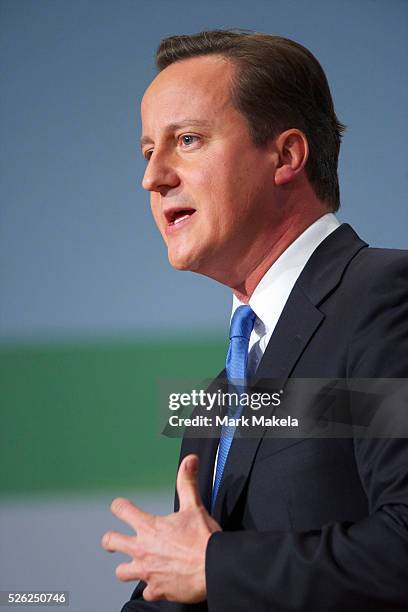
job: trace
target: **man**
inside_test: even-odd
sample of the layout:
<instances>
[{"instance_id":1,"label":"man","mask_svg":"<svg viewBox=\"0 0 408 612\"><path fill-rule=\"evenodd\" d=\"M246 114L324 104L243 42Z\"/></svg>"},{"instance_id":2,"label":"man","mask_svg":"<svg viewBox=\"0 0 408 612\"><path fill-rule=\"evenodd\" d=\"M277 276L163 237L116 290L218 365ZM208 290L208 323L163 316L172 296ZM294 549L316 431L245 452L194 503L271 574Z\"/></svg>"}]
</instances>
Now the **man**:
<instances>
[{"instance_id":1,"label":"man","mask_svg":"<svg viewBox=\"0 0 408 612\"><path fill-rule=\"evenodd\" d=\"M159 71L142 100L142 153L148 162L142 186L150 192L153 215L167 245L170 263L177 269L195 271L231 287L234 297L230 347L226 368L228 379L349 378L402 378L407 376L408 334L408 255L404 252L369 249L348 225L340 225L333 213L339 206L337 164L342 127L336 116L326 78L316 59L303 46L283 38L247 32L214 31L162 40L157 59ZM115 515L133 527L137 535L104 534L103 547L128 554L132 562L119 565L117 575L120 580L141 580L124 611L160 610L259 611L391 611L408 609L408 443L399 438L229 438L221 433L220 440L184 438L178 474L176 512L164 518L147 514L125 499L116 499L111 506Z\"/></svg>"}]
</instances>

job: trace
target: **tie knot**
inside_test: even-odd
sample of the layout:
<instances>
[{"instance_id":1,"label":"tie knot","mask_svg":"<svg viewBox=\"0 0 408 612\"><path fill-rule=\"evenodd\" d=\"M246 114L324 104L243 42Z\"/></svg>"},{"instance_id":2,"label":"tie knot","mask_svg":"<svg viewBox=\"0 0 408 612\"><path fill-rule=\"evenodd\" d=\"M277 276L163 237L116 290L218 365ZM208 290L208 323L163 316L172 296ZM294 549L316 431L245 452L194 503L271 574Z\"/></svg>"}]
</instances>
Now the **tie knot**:
<instances>
[{"instance_id":1,"label":"tie knot","mask_svg":"<svg viewBox=\"0 0 408 612\"><path fill-rule=\"evenodd\" d=\"M249 305L240 305L235 311L231 321L230 330L230 340L234 337L242 337L249 341L250 336L254 326L256 315Z\"/></svg>"}]
</instances>

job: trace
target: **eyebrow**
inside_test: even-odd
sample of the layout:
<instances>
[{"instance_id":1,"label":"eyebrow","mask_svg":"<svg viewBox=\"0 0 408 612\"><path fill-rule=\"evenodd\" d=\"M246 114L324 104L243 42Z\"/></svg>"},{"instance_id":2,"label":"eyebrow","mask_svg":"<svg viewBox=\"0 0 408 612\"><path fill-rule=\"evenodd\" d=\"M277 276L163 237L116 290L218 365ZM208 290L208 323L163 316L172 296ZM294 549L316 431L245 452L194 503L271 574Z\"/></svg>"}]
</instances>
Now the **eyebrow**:
<instances>
[{"instance_id":1,"label":"eyebrow","mask_svg":"<svg viewBox=\"0 0 408 612\"><path fill-rule=\"evenodd\" d=\"M168 132L173 132L177 130L188 126L207 127L210 125L210 121L203 119L204 120L194 119L185 119L185 120L168 124L165 129ZM140 147L142 147L146 144L152 144L153 142L152 138L146 135L140 139Z\"/></svg>"}]
</instances>

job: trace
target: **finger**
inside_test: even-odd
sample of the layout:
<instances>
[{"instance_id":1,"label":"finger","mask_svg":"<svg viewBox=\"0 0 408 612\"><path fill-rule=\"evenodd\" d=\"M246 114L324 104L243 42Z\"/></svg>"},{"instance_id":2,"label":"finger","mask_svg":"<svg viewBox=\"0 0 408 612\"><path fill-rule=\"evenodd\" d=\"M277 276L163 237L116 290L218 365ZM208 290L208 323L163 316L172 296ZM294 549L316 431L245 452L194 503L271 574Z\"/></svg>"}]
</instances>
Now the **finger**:
<instances>
[{"instance_id":1,"label":"finger","mask_svg":"<svg viewBox=\"0 0 408 612\"><path fill-rule=\"evenodd\" d=\"M132 537L116 532L108 532L103 535L101 542L102 547L106 550L110 552L120 552L128 555L134 557L134 536Z\"/></svg>"},{"instance_id":2,"label":"finger","mask_svg":"<svg viewBox=\"0 0 408 612\"><path fill-rule=\"evenodd\" d=\"M111 511L115 516L129 525L136 531L137 531L144 526L149 526L153 524L154 516L148 513L144 512L130 501L124 498L115 498L111 505Z\"/></svg>"},{"instance_id":3,"label":"finger","mask_svg":"<svg viewBox=\"0 0 408 612\"><path fill-rule=\"evenodd\" d=\"M117 566L115 571L117 578L121 581L125 582L142 579L141 573L142 573L141 567L134 561L128 563L123 563Z\"/></svg>"},{"instance_id":4,"label":"finger","mask_svg":"<svg viewBox=\"0 0 408 612\"><path fill-rule=\"evenodd\" d=\"M180 503L180 509L185 509L193 507L198 507L202 505L201 498L198 487L198 478L199 460L197 455L188 455L183 460L180 465L177 476L177 491Z\"/></svg>"},{"instance_id":5,"label":"finger","mask_svg":"<svg viewBox=\"0 0 408 612\"><path fill-rule=\"evenodd\" d=\"M148 602L156 601L162 599L163 597L161 593L151 587L151 586L147 585L143 591L143 599Z\"/></svg>"}]
</instances>

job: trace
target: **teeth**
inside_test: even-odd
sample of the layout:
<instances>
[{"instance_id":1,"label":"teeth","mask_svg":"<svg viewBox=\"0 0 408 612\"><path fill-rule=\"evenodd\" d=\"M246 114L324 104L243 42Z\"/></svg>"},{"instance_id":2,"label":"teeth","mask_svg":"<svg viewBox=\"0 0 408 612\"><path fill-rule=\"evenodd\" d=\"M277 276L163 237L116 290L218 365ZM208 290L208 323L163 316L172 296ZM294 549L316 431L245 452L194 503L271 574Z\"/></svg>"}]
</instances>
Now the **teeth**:
<instances>
[{"instance_id":1,"label":"teeth","mask_svg":"<svg viewBox=\"0 0 408 612\"><path fill-rule=\"evenodd\" d=\"M189 217L191 215L186 214L176 219L173 223L174 224L176 224Z\"/></svg>"}]
</instances>

